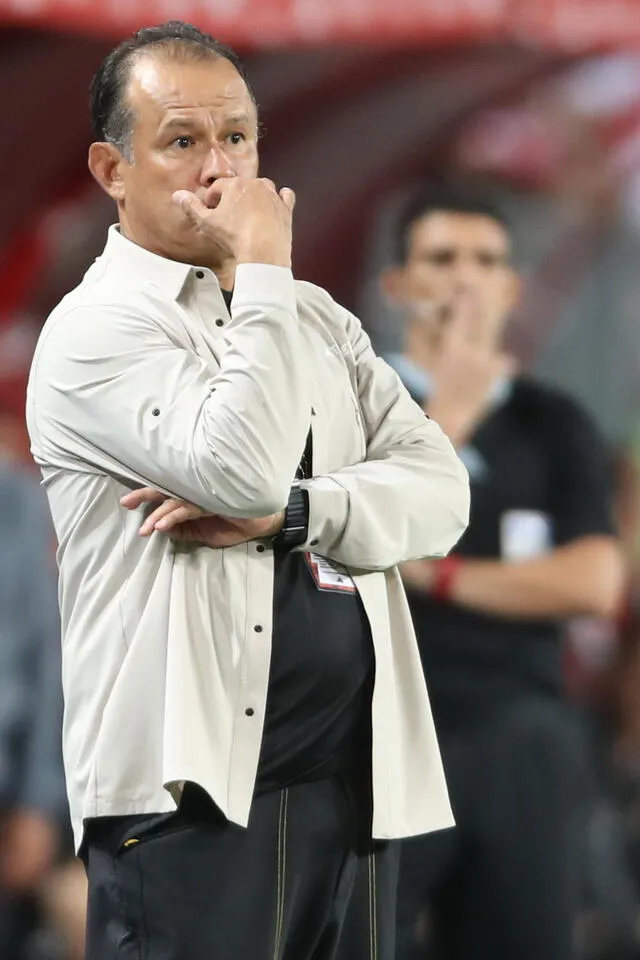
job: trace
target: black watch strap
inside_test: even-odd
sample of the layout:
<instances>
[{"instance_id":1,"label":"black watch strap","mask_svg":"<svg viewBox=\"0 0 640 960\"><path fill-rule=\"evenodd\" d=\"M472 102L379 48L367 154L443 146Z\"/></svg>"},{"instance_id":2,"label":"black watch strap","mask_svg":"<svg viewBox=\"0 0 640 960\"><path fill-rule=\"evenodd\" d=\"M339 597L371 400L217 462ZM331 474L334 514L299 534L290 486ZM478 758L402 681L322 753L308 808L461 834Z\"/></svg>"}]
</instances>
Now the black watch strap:
<instances>
[{"instance_id":1,"label":"black watch strap","mask_svg":"<svg viewBox=\"0 0 640 960\"><path fill-rule=\"evenodd\" d=\"M285 516L282 528L273 539L273 544L291 549L304 543L308 537L309 503L308 493L298 485L294 485L291 489L287 506L285 510Z\"/></svg>"}]
</instances>

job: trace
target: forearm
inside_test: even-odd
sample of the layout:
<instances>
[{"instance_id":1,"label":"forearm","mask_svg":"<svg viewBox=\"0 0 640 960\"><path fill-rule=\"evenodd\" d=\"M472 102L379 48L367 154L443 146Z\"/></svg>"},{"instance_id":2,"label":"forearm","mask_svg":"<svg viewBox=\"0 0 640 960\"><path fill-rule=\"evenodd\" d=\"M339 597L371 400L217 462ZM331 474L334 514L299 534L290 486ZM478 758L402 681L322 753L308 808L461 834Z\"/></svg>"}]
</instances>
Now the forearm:
<instances>
[{"instance_id":1,"label":"forearm","mask_svg":"<svg viewBox=\"0 0 640 960\"><path fill-rule=\"evenodd\" d=\"M302 454L310 424L311 399L309 389L309 373L301 346L293 280L288 271L281 270L275 280L272 275L276 269L253 264L238 267L227 350L223 354L211 401L207 446L217 461L219 497L232 508L226 512L232 516L262 516L278 512L285 505L289 489ZM255 293L254 274L267 276L259 289L266 289L265 302ZM240 275L245 279L240 290Z\"/></svg>"},{"instance_id":2,"label":"forearm","mask_svg":"<svg viewBox=\"0 0 640 960\"><path fill-rule=\"evenodd\" d=\"M365 461L345 468L325 477L317 477L302 484L309 494L310 509L307 542L301 549L312 549L348 566L367 570L387 569L409 558L446 555L463 533L468 521L469 491L466 471L437 426L427 422L425 429L388 451L386 458Z\"/></svg>"},{"instance_id":3,"label":"forearm","mask_svg":"<svg viewBox=\"0 0 640 960\"><path fill-rule=\"evenodd\" d=\"M624 573L617 546L610 538L594 537L580 543L557 549L551 554L542 558L518 563L504 563L499 561L470 560L462 563L451 583L450 601L457 605L486 613L505 617L559 619L583 615L608 616L615 615L624 581Z\"/></svg>"},{"instance_id":4,"label":"forearm","mask_svg":"<svg viewBox=\"0 0 640 960\"><path fill-rule=\"evenodd\" d=\"M327 475L315 477L301 484L309 493L309 517L308 540L299 549L310 549L353 568L365 570L386 570L407 559L444 556L451 550L466 528L469 514L469 484L466 470L439 426L427 418L402 385L395 371L375 355L358 319L333 305L340 323L339 337L348 336L341 349L350 367L358 397L359 419L367 441L366 458Z\"/></svg>"}]
</instances>

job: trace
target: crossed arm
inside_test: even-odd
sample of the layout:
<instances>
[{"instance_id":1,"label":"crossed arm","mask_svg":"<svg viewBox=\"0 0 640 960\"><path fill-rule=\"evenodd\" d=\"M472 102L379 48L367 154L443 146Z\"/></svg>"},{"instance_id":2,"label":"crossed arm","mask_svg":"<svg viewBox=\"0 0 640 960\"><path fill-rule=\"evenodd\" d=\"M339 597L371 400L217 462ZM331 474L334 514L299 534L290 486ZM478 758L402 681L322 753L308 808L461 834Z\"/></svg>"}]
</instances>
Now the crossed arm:
<instances>
[{"instance_id":1,"label":"crossed arm","mask_svg":"<svg viewBox=\"0 0 640 960\"><path fill-rule=\"evenodd\" d=\"M91 470L116 475L129 487L150 487L169 497L195 504L202 512L238 522L278 516L286 504L309 426L308 376L299 339L295 289L289 270L245 264L238 268L227 347L215 375L198 356L178 347L156 322L109 307L90 319L82 312L60 324L61 349L40 355L30 422L41 457L50 463L71 455ZM368 443L366 461L304 482L310 499L308 544L321 553L360 569L385 569L405 559L446 554L461 535L468 520L469 496L467 474L445 435L411 400L393 371L375 356L359 322L327 296L326 308L342 326L355 367L359 400Z\"/></svg>"}]
</instances>

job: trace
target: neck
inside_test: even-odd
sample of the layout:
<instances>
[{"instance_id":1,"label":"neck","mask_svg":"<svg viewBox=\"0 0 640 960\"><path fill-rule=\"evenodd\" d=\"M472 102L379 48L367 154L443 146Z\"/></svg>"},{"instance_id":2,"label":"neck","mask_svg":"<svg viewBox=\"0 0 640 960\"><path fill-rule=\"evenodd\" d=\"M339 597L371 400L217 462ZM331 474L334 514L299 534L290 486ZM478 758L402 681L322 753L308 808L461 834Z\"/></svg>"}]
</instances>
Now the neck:
<instances>
[{"instance_id":1,"label":"neck","mask_svg":"<svg viewBox=\"0 0 640 960\"><path fill-rule=\"evenodd\" d=\"M235 283L235 277L236 265L235 261L231 260L221 264L213 264L209 265L211 269L217 277L221 289L229 291L233 291Z\"/></svg>"}]
</instances>

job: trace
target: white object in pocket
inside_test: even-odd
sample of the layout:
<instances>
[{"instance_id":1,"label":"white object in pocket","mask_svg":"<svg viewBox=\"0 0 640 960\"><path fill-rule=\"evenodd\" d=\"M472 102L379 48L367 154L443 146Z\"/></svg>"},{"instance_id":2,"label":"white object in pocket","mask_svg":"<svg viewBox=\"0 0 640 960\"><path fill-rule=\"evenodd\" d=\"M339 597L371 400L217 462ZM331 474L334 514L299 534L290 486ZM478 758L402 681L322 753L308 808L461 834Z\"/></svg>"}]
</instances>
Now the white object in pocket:
<instances>
[{"instance_id":1,"label":"white object in pocket","mask_svg":"<svg viewBox=\"0 0 640 960\"><path fill-rule=\"evenodd\" d=\"M500 539L501 543L501 558L506 561L520 561L534 559L544 555L550 551L553 545L551 518L546 513L533 510L507 510L501 517Z\"/></svg>"}]
</instances>

